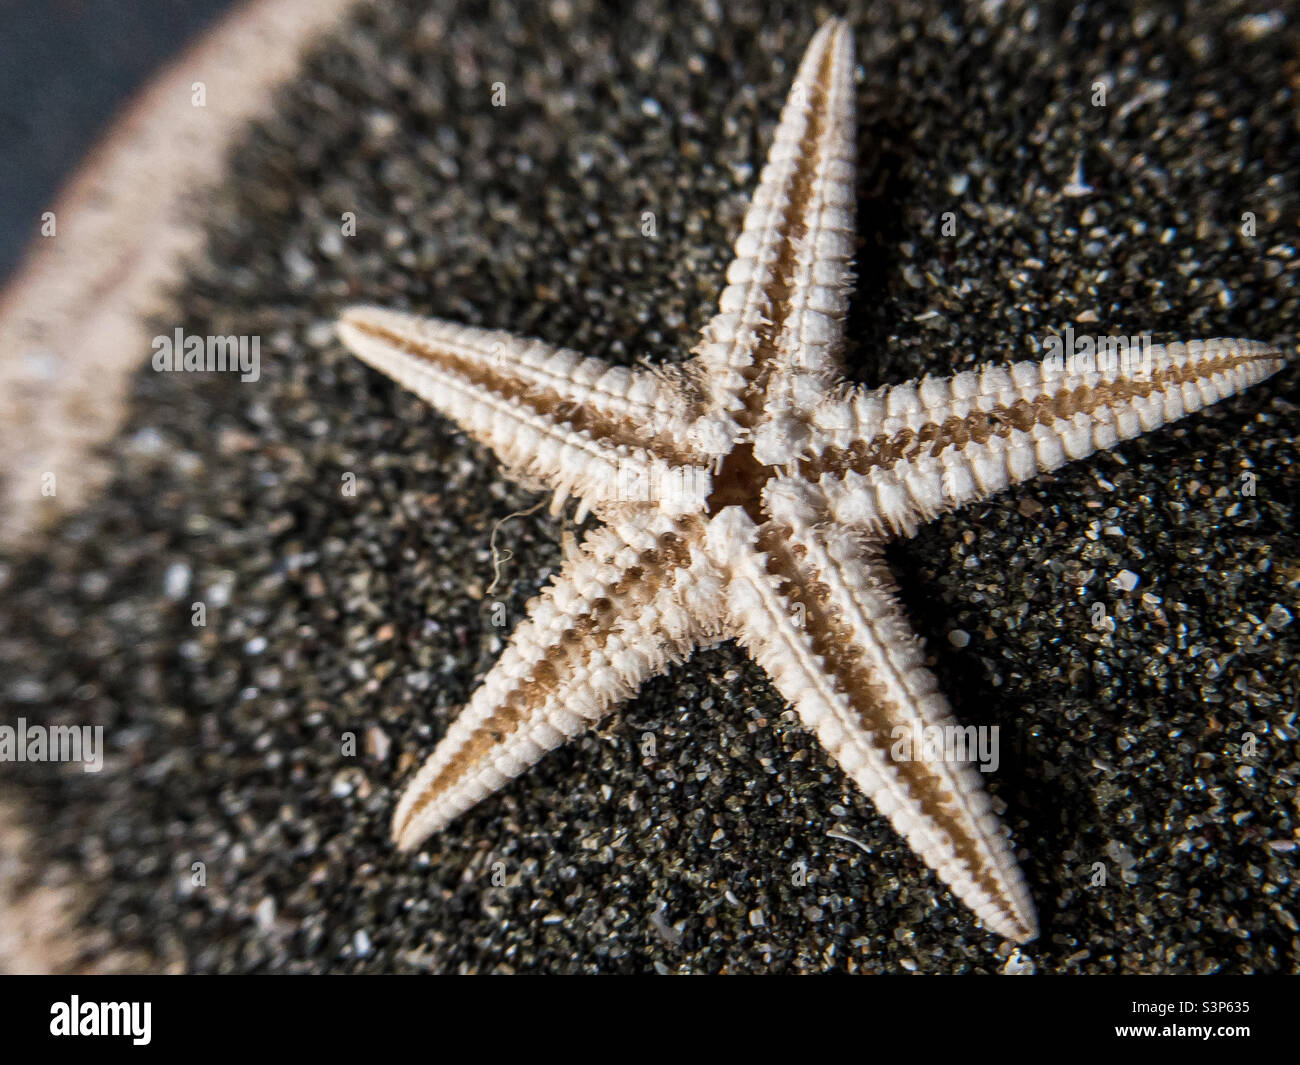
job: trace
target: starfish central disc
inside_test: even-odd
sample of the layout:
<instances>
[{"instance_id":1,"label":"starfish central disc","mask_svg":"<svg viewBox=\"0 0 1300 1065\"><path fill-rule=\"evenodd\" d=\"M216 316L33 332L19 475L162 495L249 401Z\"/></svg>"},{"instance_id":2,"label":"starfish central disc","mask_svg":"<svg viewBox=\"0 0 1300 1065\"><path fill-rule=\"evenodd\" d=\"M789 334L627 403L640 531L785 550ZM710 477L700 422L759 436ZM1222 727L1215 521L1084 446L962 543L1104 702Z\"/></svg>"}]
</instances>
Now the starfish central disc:
<instances>
[{"instance_id":1,"label":"starfish central disc","mask_svg":"<svg viewBox=\"0 0 1300 1065\"><path fill-rule=\"evenodd\" d=\"M706 501L707 515L712 518L729 506L740 506L756 525L764 523L762 488L777 472L774 467L765 466L755 459L753 445L747 442L739 445L726 455L717 474L713 476L712 490Z\"/></svg>"}]
</instances>

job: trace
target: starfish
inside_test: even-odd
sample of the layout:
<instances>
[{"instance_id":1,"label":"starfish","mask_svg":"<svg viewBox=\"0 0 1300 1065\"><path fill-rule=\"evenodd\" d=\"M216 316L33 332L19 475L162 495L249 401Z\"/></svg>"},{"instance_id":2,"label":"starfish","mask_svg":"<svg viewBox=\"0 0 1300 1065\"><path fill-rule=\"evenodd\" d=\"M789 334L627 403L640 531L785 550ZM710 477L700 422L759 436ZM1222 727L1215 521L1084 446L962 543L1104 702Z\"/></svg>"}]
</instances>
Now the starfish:
<instances>
[{"instance_id":1,"label":"starfish","mask_svg":"<svg viewBox=\"0 0 1300 1065\"><path fill-rule=\"evenodd\" d=\"M409 851L569 738L590 727L693 649L733 638L762 666L809 730L915 851L990 930L1020 943L1037 936L1037 917L1010 845L970 760L948 757L895 757L895 735L955 724L898 600L883 548L929 519L1164 424L1262 380L1285 363L1278 350L1252 341L1217 340L1149 347L1138 364L1015 363L873 390L848 383L839 364L854 242L854 61L850 29L835 19L819 29L802 60L735 248L716 315L685 365L634 370L516 336L372 307L349 308L340 319L339 337L362 360L420 396L494 452L521 482L554 490L556 510L571 496L601 522L567 558L447 733L407 786L393 815L397 846Z\"/></svg>"}]
</instances>

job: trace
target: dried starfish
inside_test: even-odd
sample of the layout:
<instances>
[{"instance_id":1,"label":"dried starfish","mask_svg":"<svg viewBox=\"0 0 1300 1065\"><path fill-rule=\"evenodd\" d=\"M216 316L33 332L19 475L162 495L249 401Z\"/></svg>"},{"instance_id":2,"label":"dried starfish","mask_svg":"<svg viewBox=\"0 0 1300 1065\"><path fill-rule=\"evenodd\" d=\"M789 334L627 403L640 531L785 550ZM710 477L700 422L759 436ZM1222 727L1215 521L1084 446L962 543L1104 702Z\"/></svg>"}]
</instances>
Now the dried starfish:
<instances>
[{"instance_id":1,"label":"dried starfish","mask_svg":"<svg viewBox=\"0 0 1300 1065\"><path fill-rule=\"evenodd\" d=\"M360 358L422 397L495 452L515 475L554 489L558 505L571 495L603 522L569 557L437 748L410 782L395 811L393 833L408 850L602 716L696 647L734 638L763 666L806 725L903 837L990 929L1021 943L1037 935L1035 909L974 766L963 760L893 758L895 729L949 725L953 718L898 603L882 552L888 538L910 535L926 520L1182 416L1265 378L1284 364L1278 351L1256 343L1219 340L1149 349L1141 365L1094 369L1026 362L873 390L844 383L839 362L853 244L854 64L850 31L834 20L815 34L800 67L739 239L718 310L689 364L639 372L514 336L375 308L351 308L340 320L339 335Z\"/></svg>"}]
</instances>

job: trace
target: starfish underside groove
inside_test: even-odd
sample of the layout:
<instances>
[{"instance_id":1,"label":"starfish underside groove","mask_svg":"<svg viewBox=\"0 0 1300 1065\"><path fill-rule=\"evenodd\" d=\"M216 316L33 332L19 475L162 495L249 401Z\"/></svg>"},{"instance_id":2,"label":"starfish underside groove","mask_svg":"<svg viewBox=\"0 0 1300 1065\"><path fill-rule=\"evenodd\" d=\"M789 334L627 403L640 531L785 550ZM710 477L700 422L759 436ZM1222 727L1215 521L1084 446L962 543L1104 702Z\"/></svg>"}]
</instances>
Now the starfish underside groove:
<instances>
[{"instance_id":1,"label":"starfish underside groove","mask_svg":"<svg viewBox=\"0 0 1300 1065\"><path fill-rule=\"evenodd\" d=\"M953 725L952 715L898 601L882 548L929 519L1164 424L1260 381L1284 365L1278 350L1249 341L1216 340L1149 348L1140 364L1098 368L1025 362L877 389L850 386L839 363L854 241L854 63L850 30L836 20L821 27L803 58L736 246L718 308L688 364L635 371L515 336L371 307L350 308L339 322L340 337L361 359L416 393L497 454L514 475L554 491L557 505L570 496L600 520L529 609L500 658L406 789L394 814L397 844L409 850L636 692L642 683L700 647L733 638L763 667L806 726L909 844L994 932L1021 943L1037 935L1036 915L1007 839L973 765L964 761L894 759L890 751L896 729Z\"/></svg>"}]
</instances>

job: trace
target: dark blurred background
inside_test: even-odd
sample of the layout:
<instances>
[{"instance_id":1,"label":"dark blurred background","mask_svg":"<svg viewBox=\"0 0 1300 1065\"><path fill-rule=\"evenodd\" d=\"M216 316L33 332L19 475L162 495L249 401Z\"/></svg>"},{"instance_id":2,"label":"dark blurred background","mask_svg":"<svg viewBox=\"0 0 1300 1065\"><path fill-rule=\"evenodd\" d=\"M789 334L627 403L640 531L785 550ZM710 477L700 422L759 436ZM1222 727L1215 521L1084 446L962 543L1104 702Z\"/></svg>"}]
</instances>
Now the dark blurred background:
<instances>
[{"instance_id":1,"label":"dark blurred background","mask_svg":"<svg viewBox=\"0 0 1300 1065\"><path fill-rule=\"evenodd\" d=\"M0 284L7 280L39 223L39 216L132 93L147 82L151 74L234 4L233 0L0 0Z\"/></svg>"}]
</instances>

